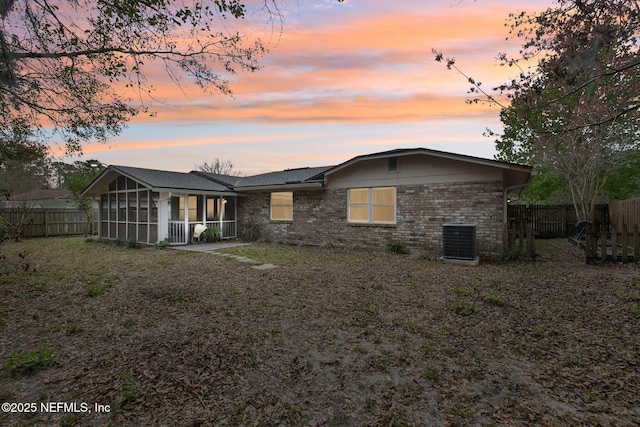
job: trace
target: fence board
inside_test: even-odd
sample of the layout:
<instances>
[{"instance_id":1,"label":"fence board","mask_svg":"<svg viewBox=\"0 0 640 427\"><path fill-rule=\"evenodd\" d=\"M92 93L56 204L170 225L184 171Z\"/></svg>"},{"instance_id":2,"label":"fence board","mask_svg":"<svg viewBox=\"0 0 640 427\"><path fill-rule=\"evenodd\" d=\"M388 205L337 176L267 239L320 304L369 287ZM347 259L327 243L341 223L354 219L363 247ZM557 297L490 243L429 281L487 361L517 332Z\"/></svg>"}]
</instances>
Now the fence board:
<instances>
[{"instance_id":1,"label":"fence board","mask_svg":"<svg viewBox=\"0 0 640 427\"><path fill-rule=\"evenodd\" d=\"M629 228L629 230L633 230L635 225L640 225L640 199L630 199L628 200L609 202L609 211L611 224L616 226L617 229L621 229L623 224L626 224Z\"/></svg>"},{"instance_id":2,"label":"fence board","mask_svg":"<svg viewBox=\"0 0 640 427\"><path fill-rule=\"evenodd\" d=\"M609 232L604 224L599 228L589 225L584 243L586 259L586 263L603 262L608 262L606 261L627 263L640 261L640 235L638 226L634 226L632 229L625 224L619 229L612 224Z\"/></svg>"},{"instance_id":3,"label":"fence board","mask_svg":"<svg viewBox=\"0 0 640 427\"><path fill-rule=\"evenodd\" d=\"M575 225L577 221L577 216L573 205L509 205L507 214L510 222L524 222L535 231L537 238L544 238L571 237L575 235L576 230ZM595 213L595 223L609 225L609 205L597 205Z\"/></svg>"},{"instance_id":4,"label":"fence board","mask_svg":"<svg viewBox=\"0 0 640 427\"><path fill-rule=\"evenodd\" d=\"M87 217L85 213L81 211L70 209L34 208L29 214L30 218L27 222L24 230L23 237L41 237L71 235L80 235L85 233L87 229ZM19 214L18 209L0 209L0 217L6 218L10 222L16 223ZM94 223L94 227L90 234L94 234L98 226Z\"/></svg>"}]
</instances>

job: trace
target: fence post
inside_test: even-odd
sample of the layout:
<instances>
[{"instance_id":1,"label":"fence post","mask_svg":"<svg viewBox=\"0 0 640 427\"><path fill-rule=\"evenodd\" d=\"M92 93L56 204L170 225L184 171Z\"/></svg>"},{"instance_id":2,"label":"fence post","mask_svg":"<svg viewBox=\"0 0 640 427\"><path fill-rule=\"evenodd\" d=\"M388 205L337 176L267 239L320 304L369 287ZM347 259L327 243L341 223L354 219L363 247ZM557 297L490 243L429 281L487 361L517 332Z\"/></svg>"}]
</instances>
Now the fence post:
<instances>
[{"instance_id":1,"label":"fence post","mask_svg":"<svg viewBox=\"0 0 640 427\"><path fill-rule=\"evenodd\" d=\"M524 229L525 231L524 223L525 222L521 221L518 226L519 247L519 248L521 251L524 247L524 238L525 240Z\"/></svg>"},{"instance_id":2,"label":"fence post","mask_svg":"<svg viewBox=\"0 0 640 427\"><path fill-rule=\"evenodd\" d=\"M607 244L607 228L606 226L603 222L601 225L600 241L601 249L601 257L603 261L607 261L608 257Z\"/></svg>"},{"instance_id":3,"label":"fence post","mask_svg":"<svg viewBox=\"0 0 640 427\"><path fill-rule=\"evenodd\" d=\"M639 225L635 224L633 233L634 259L635 262L640 262L640 236Z\"/></svg>"},{"instance_id":4,"label":"fence post","mask_svg":"<svg viewBox=\"0 0 640 427\"><path fill-rule=\"evenodd\" d=\"M596 251L597 243L597 232L594 224L590 223L587 223L585 235L585 245L586 263L589 264L595 263L597 260L597 249Z\"/></svg>"},{"instance_id":5,"label":"fence post","mask_svg":"<svg viewBox=\"0 0 640 427\"><path fill-rule=\"evenodd\" d=\"M626 223L623 223L622 228L621 244L622 248L622 262L627 264L628 260L628 231Z\"/></svg>"},{"instance_id":6,"label":"fence post","mask_svg":"<svg viewBox=\"0 0 640 427\"><path fill-rule=\"evenodd\" d=\"M534 230L532 227L528 227L527 230L527 249L528 255L532 257L536 255Z\"/></svg>"},{"instance_id":7,"label":"fence post","mask_svg":"<svg viewBox=\"0 0 640 427\"><path fill-rule=\"evenodd\" d=\"M617 254L617 242L618 240L617 235L618 231L615 226L616 225L612 225L611 228L611 244L612 262L617 263L618 259Z\"/></svg>"},{"instance_id":8,"label":"fence post","mask_svg":"<svg viewBox=\"0 0 640 427\"><path fill-rule=\"evenodd\" d=\"M49 213L46 209L43 213L44 213L43 217L44 227L44 233L45 237L49 237Z\"/></svg>"}]
</instances>

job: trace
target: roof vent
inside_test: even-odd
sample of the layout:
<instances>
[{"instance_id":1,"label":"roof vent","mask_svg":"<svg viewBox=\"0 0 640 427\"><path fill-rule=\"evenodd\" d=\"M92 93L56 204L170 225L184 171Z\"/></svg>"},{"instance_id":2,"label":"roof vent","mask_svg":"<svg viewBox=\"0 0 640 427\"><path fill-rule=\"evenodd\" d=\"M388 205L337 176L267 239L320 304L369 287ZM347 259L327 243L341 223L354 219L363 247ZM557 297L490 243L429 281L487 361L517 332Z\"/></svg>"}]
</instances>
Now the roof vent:
<instances>
[{"instance_id":1,"label":"roof vent","mask_svg":"<svg viewBox=\"0 0 640 427\"><path fill-rule=\"evenodd\" d=\"M478 265L479 259L477 255L476 236L476 224L466 222L456 221L443 224L443 260L458 263L470 265Z\"/></svg>"}]
</instances>

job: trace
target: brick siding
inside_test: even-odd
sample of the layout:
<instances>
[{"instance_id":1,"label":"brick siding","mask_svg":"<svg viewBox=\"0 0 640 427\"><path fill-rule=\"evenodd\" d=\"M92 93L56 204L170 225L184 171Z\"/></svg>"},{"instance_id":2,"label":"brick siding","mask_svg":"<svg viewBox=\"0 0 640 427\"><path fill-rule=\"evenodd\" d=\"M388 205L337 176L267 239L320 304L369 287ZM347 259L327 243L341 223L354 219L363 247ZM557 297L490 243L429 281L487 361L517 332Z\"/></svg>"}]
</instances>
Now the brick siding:
<instances>
[{"instance_id":1,"label":"brick siding","mask_svg":"<svg viewBox=\"0 0 640 427\"><path fill-rule=\"evenodd\" d=\"M503 198L500 182L456 183L420 185L407 185L397 187L396 225L347 224L347 189L325 189L317 191L294 191L294 202L293 221L270 221L270 193L253 193L239 199L238 218L240 226L251 219L261 225L262 235L266 240L293 243L319 245L329 242L338 245L358 244L364 246L382 246L391 241L399 241L412 248L425 250L435 255L442 253L442 224L457 220L476 223L477 241L479 255L486 258L495 257L502 249L502 238Z\"/></svg>"}]
</instances>

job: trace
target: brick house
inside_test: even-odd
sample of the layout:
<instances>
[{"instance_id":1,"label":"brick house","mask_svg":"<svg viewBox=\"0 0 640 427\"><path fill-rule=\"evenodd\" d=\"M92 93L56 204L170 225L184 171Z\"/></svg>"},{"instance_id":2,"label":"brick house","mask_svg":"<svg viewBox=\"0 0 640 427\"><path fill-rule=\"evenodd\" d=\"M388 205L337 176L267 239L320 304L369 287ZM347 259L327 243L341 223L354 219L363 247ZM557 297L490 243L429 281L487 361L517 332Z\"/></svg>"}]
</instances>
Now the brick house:
<instances>
[{"instance_id":1,"label":"brick house","mask_svg":"<svg viewBox=\"0 0 640 427\"><path fill-rule=\"evenodd\" d=\"M245 177L236 177L198 172L182 173L116 166L109 166L85 191L85 195L100 197L100 235L107 238L135 239L149 244L167 238L173 244L188 244L196 223L220 226L224 238L236 238L238 225L250 223L258 225L264 238L275 241L319 245L328 242L338 245L356 244L364 246L381 246L390 241L399 241L410 247L440 252L442 247L442 225L452 221L461 221L476 224L477 246L479 256L492 257L502 251L502 236L506 221L506 208L510 195L519 194L530 181L533 169L527 166L420 148L395 150L359 156L335 166L293 169Z\"/></svg>"}]
</instances>

